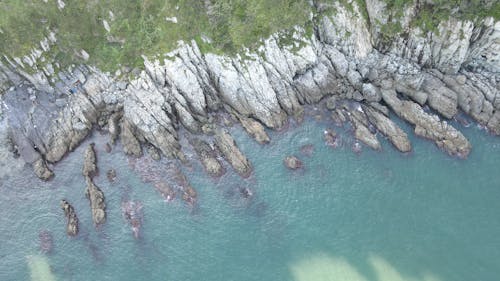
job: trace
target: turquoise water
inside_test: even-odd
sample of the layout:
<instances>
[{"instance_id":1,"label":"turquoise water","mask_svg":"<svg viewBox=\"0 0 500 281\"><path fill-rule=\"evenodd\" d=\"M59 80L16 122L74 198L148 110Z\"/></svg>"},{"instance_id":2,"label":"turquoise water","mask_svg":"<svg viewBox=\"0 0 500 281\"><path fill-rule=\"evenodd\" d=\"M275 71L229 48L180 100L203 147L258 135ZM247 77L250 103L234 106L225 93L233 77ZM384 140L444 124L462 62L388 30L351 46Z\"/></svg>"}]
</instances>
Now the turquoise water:
<instances>
[{"instance_id":1,"label":"turquoise water","mask_svg":"<svg viewBox=\"0 0 500 281\"><path fill-rule=\"evenodd\" d=\"M231 172L220 179L212 179L205 175L199 163L191 160L191 167L182 167L199 195L199 207L193 211L178 199L167 203L150 183L144 183L117 147L111 154L105 153L103 143L106 137L97 134L85 143L96 141L101 174L95 180L105 193L108 207L108 221L98 231L92 226L88 202L84 196L85 183L81 173L84 144L55 167L56 178L48 183L41 183L27 167L0 185L0 280L273 280L320 281L409 280L441 281L500 280L500 140L473 126L462 129L473 145L473 152L466 161L450 158L429 142L412 137L414 149L408 156L397 152L384 139L381 153L365 148L359 156L352 152L348 143L353 141L348 134L341 135L347 145L334 149L323 145L322 133L329 124L307 120L300 126L292 126L287 131L271 133L272 142L265 146L259 145L238 128L232 128L233 135L254 166L256 172L249 179L243 180ZM123 197L141 201L144 206L144 222L141 239L135 240L129 227L121 214L120 203ZM59 202L63 197L72 203L80 218L80 235L76 238L66 237L65 222ZM40 254L38 232L48 228L55 240L52 254ZM305 170L292 172L283 167L282 158L293 153L304 161ZM235 188L251 187L254 192L253 200L243 199ZM300 146L313 143L315 150L310 158L300 153ZM117 171L118 182L108 183L105 172L112 167ZM152 170L162 173L165 163L152 162Z\"/></svg>"}]
</instances>

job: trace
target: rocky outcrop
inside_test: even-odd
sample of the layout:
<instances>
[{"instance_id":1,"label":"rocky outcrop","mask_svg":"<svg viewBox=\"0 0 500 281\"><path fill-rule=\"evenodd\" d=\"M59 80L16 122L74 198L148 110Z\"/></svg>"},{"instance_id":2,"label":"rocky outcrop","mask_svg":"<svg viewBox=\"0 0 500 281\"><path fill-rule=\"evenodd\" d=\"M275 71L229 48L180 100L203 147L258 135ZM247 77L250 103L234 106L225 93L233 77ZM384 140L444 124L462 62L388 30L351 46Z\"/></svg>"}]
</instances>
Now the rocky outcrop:
<instances>
[{"instance_id":1,"label":"rocky outcrop","mask_svg":"<svg viewBox=\"0 0 500 281\"><path fill-rule=\"evenodd\" d=\"M84 153L84 155L83 176L91 178L95 176L97 172L97 168L96 161L97 161L95 152L94 148L95 144L91 142L87 148Z\"/></svg>"},{"instance_id":2,"label":"rocky outcrop","mask_svg":"<svg viewBox=\"0 0 500 281\"><path fill-rule=\"evenodd\" d=\"M298 26L292 30L290 40L282 40L282 33L273 34L255 51L245 50L239 55L231 56L201 52L196 42L185 42L162 59L144 60L144 71L135 71L129 80L101 72L93 67L77 66L62 72L49 83L46 76L22 74L16 64L0 65L0 76L11 85L2 97L11 134L20 156L34 167L38 176L46 180L52 176L48 167L74 149L91 131L93 127L106 128L110 134L110 144L119 139L125 153L138 157L142 154L142 148L154 147L165 157L186 160L178 133L183 128L193 134L215 134L215 145L237 172L244 176L250 175L251 166L228 133L216 130L216 114L230 114L238 119L248 133L261 143L270 141L265 129L280 129L286 125L290 116L301 120L305 105L316 103L327 97L327 104L336 123L351 122L354 126L355 137L375 149L380 149L379 133L387 136L397 149L405 152L411 149L407 136L389 117L389 109L413 125L417 135L430 139L450 154L465 157L472 148L464 136L446 122L462 110L494 134L500 134L500 88L499 49L500 23L489 17L473 22L451 18L443 21L435 30L425 32L411 22L420 7L417 1L410 1L396 14L381 0L370 0L365 3L369 21L364 16L364 9L353 0L346 6L339 2L331 4L314 1L315 7L322 10L332 9L336 12L326 16L314 14L312 33ZM384 25L396 21L402 31L387 40ZM337 107L338 100L356 101L356 108ZM212 158L200 157L205 167L213 164L214 174L219 170ZM435 114L423 109L430 108Z\"/></svg>"},{"instance_id":3,"label":"rocky outcrop","mask_svg":"<svg viewBox=\"0 0 500 281\"><path fill-rule=\"evenodd\" d=\"M411 144L406 133L400 128L391 120L386 116L380 112L378 110L368 106L363 106L364 110L371 124L373 124L377 129L379 131L388 138L391 143L401 152L409 152L411 149Z\"/></svg>"},{"instance_id":4,"label":"rocky outcrop","mask_svg":"<svg viewBox=\"0 0 500 281\"><path fill-rule=\"evenodd\" d=\"M287 156L283 161L284 165L288 168L292 170L296 170L300 168L302 168L303 164L302 161L295 156Z\"/></svg>"},{"instance_id":5,"label":"rocky outcrop","mask_svg":"<svg viewBox=\"0 0 500 281\"><path fill-rule=\"evenodd\" d=\"M61 200L61 208L63 209L67 222L66 231L69 236L76 236L79 230L78 221L79 223L76 213L74 209L65 199Z\"/></svg>"},{"instance_id":6,"label":"rocky outcrop","mask_svg":"<svg viewBox=\"0 0 500 281\"><path fill-rule=\"evenodd\" d=\"M265 131L263 126L257 121L251 118L240 118L239 120L243 127L247 132L250 136L252 136L255 140L261 144L265 144L270 142L270 138L269 137Z\"/></svg>"},{"instance_id":7,"label":"rocky outcrop","mask_svg":"<svg viewBox=\"0 0 500 281\"><path fill-rule=\"evenodd\" d=\"M217 158L217 151L211 147L208 143L204 141L199 139L194 138L189 141L193 147L200 161L209 175L216 177L222 176L225 172L225 169Z\"/></svg>"},{"instance_id":8,"label":"rocky outcrop","mask_svg":"<svg viewBox=\"0 0 500 281\"><path fill-rule=\"evenodd\" d=\"M252 168L249 161L244 154L240 151L233 138L226 129L221 129L216 132L215 138L215 144L224 157L239 174L243 177L247 177L252 173Z\"/></svg>"},{"instance_id":9,"label":"rocky outcrop","mask_svg":"<svg viewBox=\"0 0 500 281\"><path fill-rule=\"evenodd\" d=\"M463 135L445 121L441 121L438 116L426 112L416 103L411 101L399 100L395 91L388 91L384 90L382 94L384 101L390 106L392 110L402 118L415 126L415 134L422 137L433 140L438 146L446 151L451 155L462 157L467 157L471 149L471 145Z\"/></svg>"},{"instance_id":10,"label":"rocky outcrop","mask_svg":"<svg viewBox=\"0 0 500 281\"><path fill-rule=\"evenodd\" d=\"M43 159L40 158L33 163L33 168L36 175L41 179L46 181L50 179L54 176L54 174L48 167L46 163Z\"/></svg>"},{"instance_id":11,"label":"rocky outcrop","mask_svg":"<svg viewBox=\"0 0 500 281\"><path fill-rule=\"evenodd\" d=\"M86 182L87 186L85 191L85 195L90 202L91 212L93 222L96 227L102 224L106 221L106 205L104 199L104 193L93 183L92 178L86 177Z\"/></svg>"}]
</instances>

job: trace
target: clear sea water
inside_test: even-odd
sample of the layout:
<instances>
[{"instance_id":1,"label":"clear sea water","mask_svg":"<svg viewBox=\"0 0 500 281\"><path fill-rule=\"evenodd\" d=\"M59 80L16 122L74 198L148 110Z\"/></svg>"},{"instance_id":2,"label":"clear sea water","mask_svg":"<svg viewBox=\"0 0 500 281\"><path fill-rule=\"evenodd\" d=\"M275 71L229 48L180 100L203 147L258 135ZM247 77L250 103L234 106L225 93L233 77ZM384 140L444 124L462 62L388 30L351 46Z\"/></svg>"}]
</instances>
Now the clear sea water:
<instances>
[{"instance_id":1,"label":"clear sea water","mask_svg":"<svg viewBox=\"0 0 500 281\"><path fill-rule=\"evenodd\" d=\"M183 169L198 192L199 207L193 211L181 201L166 202L150 183L144 183L117 146L110 155L103 150L106 137L97 133L55 167L56 178L47 184L37 180L28 167L6 179L0 186L0 280L144 280L201 281L222 280L366 281L496 281L500 279L500 140L473 126L461 129L473 144L473 151L467 160L452 159L430 142L414 137L409 126L403 125L412 138L413 152L407 155L399 153L384 139L381 153L365 148L360 155L352 153L349 143L353 141L348 133L342 135L345 145L335 149L325 146L322 131L332 124L307 119L301 126L292 126L284 132L271 132L272 142L262 147L236 127L231 130L240 147L253 163L255 173L245 181L231 171L220 179L209 178L196 160ZM96 231L91 222L89 204L84 195L85 182L81 174L83 149L91 141L96 141L100 174L95 180L106 195L108 219L103 227ZM121 213L120 202L125 197L139 201L144 205L144 221L141 238L136 240ZM74 239L65 234L65 219L58 203L63 197L72 203L80 219L80 235ZM52 233L54 244L52 254L40 253L38 233L44 228ZM283 158L292 153L303 160L305 168L301 171L290 172L282 164ZM239 187L250 187L255 194L251 200L242 199L238 191ZM300 153L300 146L313 143L314 151L310 158ZM117 171L118 180L114 183L107 182L106 171L111 168ZM151 169L161 172L165 164L163 159L161 163L151 162Z\"/></svg>"}]
</instances>

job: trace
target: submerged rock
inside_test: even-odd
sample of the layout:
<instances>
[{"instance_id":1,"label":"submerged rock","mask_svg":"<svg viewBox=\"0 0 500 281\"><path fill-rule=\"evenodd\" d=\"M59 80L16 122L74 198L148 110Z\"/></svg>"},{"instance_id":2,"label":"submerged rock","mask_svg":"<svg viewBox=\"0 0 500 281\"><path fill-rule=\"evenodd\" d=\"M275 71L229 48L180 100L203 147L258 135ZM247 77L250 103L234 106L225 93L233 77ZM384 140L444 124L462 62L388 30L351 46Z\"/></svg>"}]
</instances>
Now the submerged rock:
<instances>
[{"instance_id":1,"label":"submerged rock","mask_svg":"<svg viewBox=\"0 0 500 281\"><path fill-rule=\"evenodd\" d=\"M106 174L107 176L108 181L113 182L115 182L117 175L116 176L116 171L113 169L109 169L111 170L108 170Z\"/></svg>"},{"instance_id":2,"label":"submerged rock","mask_svg":"<svg viewBox=\"0 0 500 281\"><path fill-rule=\"evenodd\" d=\"M242 177L247 177L251 175L252 169L249 161L243 153L239 149L236 144L233 138L226 129L218 130L215 136L215 144L221 152L224 157L231 165Z\"/></svg>"},{"instance_id":3,"label":"submerged rock","mask_svg":"<svg viewBox=\"0 0 500 281\"><path fill-rule=\"evenodd\" d=\"M302 168L303 164L301 160L294 156L286 156L284 160L284 165L288 168L292 170L296 170L300 168Z\"/></svg>"},{"instance_id":4,"label":"submerged rock","mask_svg":"<svg viewBox=\"0 0 500 281\"><path fill-rule=\"evenodd\" d=\"M324 139L327 146L334 147L340 146L339 145L339 140L337 136L337 133L332 129L325 129L323 132Z\"/></svg>"},{"instance_id":5,"label":"submerged rock","mask_svg":"<svg viewBox=\"0 0 500 281\"><path fill-rule=\"evenodd\" d=\"M48 254L52 251L53 245L53 239L51 233L47 230L41 230L39 233L40 249L43 254Z\"/></svg>"},{"instance_id":6,"label":"submerged rock","mask_svg":"<svg viewBox=\"0 0 500 281\"><path fill-rule=\"evenodd\" d=\"M139 239L141 226L142 226L143 216L142 210L144 205L138 201L123 200L121 204L121 208L124 219L128 222L131 227L132 232L135 239Z\"/></svg>"},{"instance_id":7,"label":"submerged rock","mask_svg":"<svg viewBox=\"0 0 500 281\"><path fill-rule=\"evenodd\" d=\"M185 186L183 189L182 199L187 203L192 206L193 206L196 204L197 200L197 193L195 189L192 186L188 185L189 186Z\"/></svg>"},{"instance_id":8,"label":"submerged rock","mask_svg":"<svg viewBox=\"0 0 500 281\"><path fill-rule=\"evenodd\" d=\"M307 144L300 147L300 150L302 154L308 157L311 157L314 152L314 145L312 144Z\"/></svg>"},{"instance_id":9,"label":"submerged rock","mask_svg":"<svg viewBox=\"0 0 500 281\"><path fill-rule=\"evenodd\" d=\"M63 209L67 222L66 231L69 236L76 236L79 230L78 221L79 223L76 213L73 208L65 199L61 200L61 208Z\"/></svg>"},{"instance_id":10,"label":"submerged rock","mask_svg":"<svg viewBox=\"0 0 500 281\"><path fill-rule=\"evenodd\" d=\"M240 193L243 198L248 199L252 197L253 195L253 191L248 187L241 187L240 189Z\"/></svg>"},{"instance_id":11,"label":"submerged rock","mask_svg":"<svg viewBox=\"0 0 500 281\"><path fill-rule=\"evenodd\" d=\"M161 194L165 199L167 201L172 201L175 197L175 192L170 185L165 182L158 182L154 184L154 186Z\"/></svg>"}]
</instances>

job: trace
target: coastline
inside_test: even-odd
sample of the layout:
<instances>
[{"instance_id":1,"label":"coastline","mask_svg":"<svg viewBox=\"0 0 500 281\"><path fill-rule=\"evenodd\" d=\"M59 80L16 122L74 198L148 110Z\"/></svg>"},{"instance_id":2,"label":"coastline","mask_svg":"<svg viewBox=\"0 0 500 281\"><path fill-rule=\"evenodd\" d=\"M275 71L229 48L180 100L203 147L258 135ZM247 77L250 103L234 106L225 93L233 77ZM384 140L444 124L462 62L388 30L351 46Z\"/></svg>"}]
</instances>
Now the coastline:
<instances>
[{"instance_id":1,"label":"coastline","mask_svg":"<svg viewBox=\"0 0 500 281\"><path fill-rule=\"evenodd\" d=\"M338 14L321 18L308 39L305 29L296 26L291 45L280 45L279 33L266 39L258 50L233 57L201 52L196 42L182 43L178 49L166 55L164 59L145 60L145 70L130 77L103 73L94 67L79 65L60 75L60 81L53 85L42 72L32 76L2 64L2 70L15 85L1 97L12 141L23 160L32 165L38 177L47 180L54 176L49 168L78 146L94 130L108 131L110 147L119 139L126 154L138 156L148 149L168 158L185 159L184 153L179 141L178 129L184 127L192 136L203 136L209 146L216 147L213 136L225 123L216 116L230 116L231 122L240 122L251 137L264 144L269 140L264 128L279 130L285 126L289 117L299 121L303 118L304 106L321 102L330 110L336 123L351 123L357 139L375 150L381 148L376 133L384 134L399 151L408 152L412 148L406 132L391 120L390 115L395 114L413 126L415 134L432 141L450 155L465 158L470 153L471 145L460 132L447 121L465 113L496 136L500 133L500 72L491 55L498 46L495 40L500 32L500 23L488 18L466 34L473 42L458 48L453 36L430 37L416 34L413 41L402 42L395 40L390 51L381 54L375 46L379 38L360 15L359 9L350 10L338 5ZM438 28L457 33L456 28L464 23L451 19ZM224 153L225 159L245 159L235 146ZM234 168L244 175L249 173L244 170L232 161ZM440 48L438 57L432 56L436 48ZM417 37L424 41L414 45ZM478 50L486 51L488 55L481 54Z\"/></svg>"}]
</instances>

